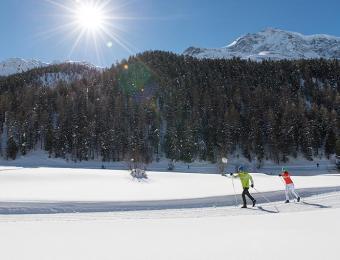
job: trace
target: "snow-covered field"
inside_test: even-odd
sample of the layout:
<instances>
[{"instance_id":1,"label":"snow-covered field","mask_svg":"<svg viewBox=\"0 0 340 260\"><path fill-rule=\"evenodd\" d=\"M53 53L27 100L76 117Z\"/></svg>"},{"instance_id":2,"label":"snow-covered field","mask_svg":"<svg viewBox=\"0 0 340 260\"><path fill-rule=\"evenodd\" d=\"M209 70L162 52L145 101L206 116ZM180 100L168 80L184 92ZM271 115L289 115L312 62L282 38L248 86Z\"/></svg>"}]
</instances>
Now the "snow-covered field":
<instances>
[{"instance_id":1,"label":"snow-covered field","mask_svg":"<svg viewBox=\"0 0 340 260\"><path fill-rule=\"evenodd\" d=\"M227 207L217 208L129 212L80 214L0 216L0 229L1 259L8 260L20 260L24 259L41 260L61 259L66 260L83 259L81 260L108 259L130 260L138 259L159 260L185 259L200 260L249 259L260 260L285 259L332 260L339 259L338 244L340 209L340 193L307 199L305 204L277 204L278 208L282 213L277 214L258 210L248 209L244 210ZM264 208L271 208L265 204Z\"/></svg>"},{"instance_id":2,"label":"snow-covered field","mask_svg":"<svg viewBox=\"0 0 340 260\"><path fill-rule=\"evenodd\" d=\"M208 174L197 174L166 172L148 172L149 180L139 182L131 177L128 171L122 170L67 169L67 168L12 168L0 168L0 201L135 201L156 200L185 199L229 195L234 194L231 178L218 175ZM340 174L327 174L316 176L295 176L294 180L297 188L326 187L335 187L340 186ZM256 187L260 192L269 191L284 190L284 185L278 176L269 176L264 174L254 173L253 175ZM238 179L233 179L237 193L241 192L241 186Z\"/></svg>"},{"instance_id":3,"label":"snow-covered field","mask_svg":"<svg viewBox=\"0 0 340 260\"><path fill-rule=\"evenodd\" d=\"M257 173L253 174L256 187L270 199L275 192L275 200L268 204L260 200L260 195L253 190L260 202L259 207L242 210L233 206L189 207L170 209L109 212L111 208L104 208L112 202L127 203L135 201L136 205L149 200L156 204L166 200L173 200L179 204L187 200L234 200L232 178L211 174L196 174L173 172L148 172L149 179L140 182L132 178L127 170L73 169L67 168L26 168L3 166L0 170L0 260L48 260L52 259L71 260L113 259L126 260L142 259L155 260L186 259L190 260L249 259L261 260L282 259L338 259L338 242L340 210L340 174L325 174L313 176L292 176L300 191L312 189L319 195L304 197L301 203L284 204L282 191L278 194L274 191L283 190L284 186L279 177ZM91 213L49 214L25 214L46 212L41 210L29 210L30 207L50 207L47 213L59 212L57 206L59 202L69 206L88 207L88 203L92 203ZM241 186L238 179L233 179L237 193L241 193ZM99 205L101 212L92 212L96 209L93 205ZM334 187L329 190L325 194L325 187ZM5 210L15 207L17 211Z\"/></svg>"}]
</instances>

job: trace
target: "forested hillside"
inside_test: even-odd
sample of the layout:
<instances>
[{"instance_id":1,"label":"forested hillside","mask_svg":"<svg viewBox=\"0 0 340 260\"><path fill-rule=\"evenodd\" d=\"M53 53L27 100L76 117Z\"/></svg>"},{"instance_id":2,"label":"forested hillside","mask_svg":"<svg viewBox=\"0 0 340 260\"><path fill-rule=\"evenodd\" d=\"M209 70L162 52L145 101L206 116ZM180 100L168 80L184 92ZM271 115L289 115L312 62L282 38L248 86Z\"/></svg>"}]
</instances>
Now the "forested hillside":
<instances>
[{"instance_id":1,"label":"forested hillside","mask_svg":"<svg viewBox=\"0 0 340 260\"><path fill-rule=\"evenodd\" d=\"M191 57L156 51L143 53L113 66L102 72L81 69L80 65L53 66L53 73L75 71L82 77L73 77L58 81L52 87L40 78L51 72L51 66L0 79L0 117L2 140L1 145L2 157L15 159L18 153L25 154L34 149L45 149L53 156L67 158L75 161L84 160L101 159L105 161L116 161L134 159L141 162L148 163L161 157L189 162L195 160L215 161L222 156L238 154L252 160L272 159L277 162L286 161L288 156L296 156L301 153L308 159L321 155L329 156L340 150L340 62L335 60L264 61L260 63L236 59L228 60L199 60Z\"/></svg>"}]
</instances>

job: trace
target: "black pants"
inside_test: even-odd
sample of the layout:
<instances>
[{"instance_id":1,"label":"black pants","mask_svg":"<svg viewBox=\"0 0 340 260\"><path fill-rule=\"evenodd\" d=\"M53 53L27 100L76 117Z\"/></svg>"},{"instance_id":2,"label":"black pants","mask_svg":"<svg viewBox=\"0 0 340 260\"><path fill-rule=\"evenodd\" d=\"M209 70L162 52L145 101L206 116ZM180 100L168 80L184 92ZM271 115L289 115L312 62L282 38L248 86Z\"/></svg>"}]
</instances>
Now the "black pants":
<instances>
[{"instance_id":1,"label":"black pants","mask_svg":"<svg viewBox=\"0 0 340 260\"><path fill-rule=\"evenodd\" d=\"M246 200L246 194L252 201L256 200L250 195L249 190L249 188L244 188L243 192L242 193L243 205L247 205Z\"/></svg>"}]
</instances>

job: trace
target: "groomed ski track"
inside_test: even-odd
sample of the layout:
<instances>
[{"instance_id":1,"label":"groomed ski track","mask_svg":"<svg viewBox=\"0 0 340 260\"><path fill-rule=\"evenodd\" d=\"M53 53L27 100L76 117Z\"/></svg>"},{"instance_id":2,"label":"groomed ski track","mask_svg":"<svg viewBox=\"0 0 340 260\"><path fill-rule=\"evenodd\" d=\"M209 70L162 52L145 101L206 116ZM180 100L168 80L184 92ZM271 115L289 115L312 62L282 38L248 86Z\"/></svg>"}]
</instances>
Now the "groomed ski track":
<instances>
[{"instance_id":1,"label":"groomed ski track","mask_svg":"<svg viewBox=\"0 0 340 260\"><path fill-rule=\"evenodd\" d=\"M80 213L110 212L137 211L154 211L159 210L212 208L229 207L235 206L235 195L200 198L167 200L141 201L122 201L102 202L98 201L84 202L79 202L73 201L67 202L49 201L11 202L13 201L4 202L0 202L0 215L38 214ZM266 213L278 213L279 211L275 205L284 201L284 191L258 192L252 189L252 193L260 206L255 208ZM303 200L299 205L320 208L328 208L328 206L307 201L307 198L318 196L325 194L333 194L332 196L340 196L340 186L335 187L305 188L297 190ZM238 193L236 206L239 206L241 202L241 197Z\"/></svg>"}]
</instances>

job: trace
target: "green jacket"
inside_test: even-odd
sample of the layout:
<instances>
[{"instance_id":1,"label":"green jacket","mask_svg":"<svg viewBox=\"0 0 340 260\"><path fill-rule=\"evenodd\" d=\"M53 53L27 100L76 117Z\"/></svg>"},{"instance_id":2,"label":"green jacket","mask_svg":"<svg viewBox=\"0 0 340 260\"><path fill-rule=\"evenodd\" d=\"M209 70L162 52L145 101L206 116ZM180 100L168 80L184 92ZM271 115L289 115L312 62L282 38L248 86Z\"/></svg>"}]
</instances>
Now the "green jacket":
<instances>
[{"instance_id":1,"label":"green jacket","mask_svg":"<svg viewBox=\"0 0 340 260\"><path fill-rule=\"evenodd\" d=\"M250 180L251 184L255 184L254 183L252 176L249 173L245 172L240 172L233 175L234 176L240 178L241 182L243 188L248 188L250 187L249 182Z\"/></svg>"}]
</instances>

